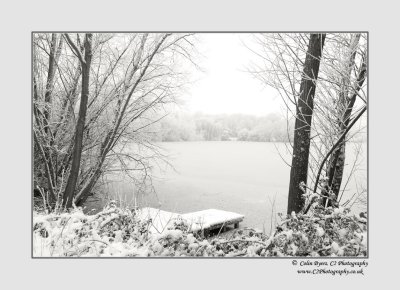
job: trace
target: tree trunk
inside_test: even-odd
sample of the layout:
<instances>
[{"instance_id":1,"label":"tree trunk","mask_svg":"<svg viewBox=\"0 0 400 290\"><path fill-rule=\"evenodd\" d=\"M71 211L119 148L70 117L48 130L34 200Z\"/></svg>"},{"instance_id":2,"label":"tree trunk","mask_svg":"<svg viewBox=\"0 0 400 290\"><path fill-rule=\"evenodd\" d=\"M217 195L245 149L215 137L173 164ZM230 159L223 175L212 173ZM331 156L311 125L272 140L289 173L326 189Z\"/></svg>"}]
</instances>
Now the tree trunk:
<instances>
[{"instance_id":1,"label":"tree trunk","mask_svg":"<svg viewBox=\"0 0 400 290\"><path fill-rule=\"evenodd\" d=\"M57 36L54 32L52 35L51 45L50 48L48 72L46 87L45 96L44 122L45 127L44 128L44 129L47 135L48 133L49 128L50 110L52 100L51 95L52 97L52 92L54 84L55 68L55 60L56 52L57 40Z\"/></svg>"},{"instance_id":2,"label":"tree trunk","mask_svg":"<svg viewBox=\"0 0 400 290\"><path fill-rule=\"evenodd\" d=\"M357 95L355 92L349 97L350 91L349 92L351 73L354 68L357 45L358 45L361 34L355 34L350 44L349 51L349 57L347 63L347 70L342 76L342 86L340 92L337 112L339 117L338 122L339 126L338 131L339 135L346 131ZM332 192L337 199L339 193L343 177L345 162L345 138L333 153L328 164L327 174L328 178L328 184ZM366 63L363 62L355 85L354 86L356 91L358 91L364 82L366 70Z\"/></svg>"},{"instance_id":3,"label":"tree trunk","mask_svg":"<svg viewBox=\"0 0 400 290\"><path fill-rule=\"evenodd\" d=\"M83 137L87 108L89 92L89 84L90 70L92 54L92 34L86 34L84 46L85 50L85 55L84 60L80 57L82 69L82 85L80 105L79 113L76 128L74 142L74 146L72 158L72 163L69 176L63 198L63 206L68 208L72 207L73 200L77 181L78 180L80 165L82 149ZM77 49L75 53L80 53Z\"/></svg>"},{"instance_id":4,"label":"tree trunk","mask_svg":"<svg viewBox=\"0 0 400 290\"><path fill-rule=\"evenodd\" d=\"M40 111L36 104L34 104L34 111L36 124L44 130L44 135L49 136L49 142L50 146L43 146L44 143L40 145L45 155L45 159L47 163L48 168L51 179L48 183L52 185L52 188L48 188L49 191L53 190L56 186L57 182L57 178L56 171L53 161L53 154L51 148L53 144L53 138L52 133L50 129L51 121L51 112L53 92L55 80L56 70L61 52L62 46L62 37L58 43L58 38L56 33L52 33L51 38L50 46L48 67L47 76L44 99L44 106L43 113ZM36 102L40 99L39 95L35 75L34 77L34 99ZM44 142L47 142L45 137Z\"/></svg>"},{"instance_id":5,"label":"tree trunk","mask_svg":"<svg viewBox=\"0 0 400 290\"><path fill-rule=\"evenodd\" d=\"M113 129L108 133L102 143L100 150L100 154L98 162L95 168L93 173L86 184L83 187L76 197L76 204L79 206L83 205L91 193L93 188L97 182L101 175L102 171L102 167L108 153L115 145L119 138L120 134L118 134L123 117L129 104L130 99L144 76L148 68L154 57L158 52L161 46L164 42L166 38L170 36L170 34L165 34L161 40L157 43L155 47L141 71L139 76L130 90L126 100L124 101L124 105L121 110L117 110L115 117ZM138 68L139 62L145 41L146 41L147 36L146 34L143 38L138 58L136 58L136 61L133 66L131 76ZM135 119L139 117L142 113L138 113L135 118Z\"/></svg>"},{"instance_id":6,"label":"tree trunk","mask_svg":"<svg viewBox=\"0 0 400 290\"><path fill-rule=\"evenodd\" d=\"M303 208L304 202L302 198L303 191L299 185L303 182L307 185L308 164L310 144L310 134L312 119L316 86L320 64L320 60L326 35L324 34L311 34L308 46L308 49L305 61L300 89L300 95L296 110L296 115L294 139L292 163L291 167L287 213L289 214L293 211L298 213Z\"/></svg>"},{"instance_id":7,"label":"tree trunk","mask_svg":"<svg viewBox=\"0 0 400 290\"><path fill-rule=\"evenodd\" d=\"M45 98L44 121L44 129L46 134L50 133L49 132L50 120L50 114L51 114L50 110L52 103L52 95L54 87L55 75L56 70L62 47L62 37L61 37L57 48L57 34L53 33L50 48L49 60L47 80L46 85Z\"/></svg>"}]
</instances>

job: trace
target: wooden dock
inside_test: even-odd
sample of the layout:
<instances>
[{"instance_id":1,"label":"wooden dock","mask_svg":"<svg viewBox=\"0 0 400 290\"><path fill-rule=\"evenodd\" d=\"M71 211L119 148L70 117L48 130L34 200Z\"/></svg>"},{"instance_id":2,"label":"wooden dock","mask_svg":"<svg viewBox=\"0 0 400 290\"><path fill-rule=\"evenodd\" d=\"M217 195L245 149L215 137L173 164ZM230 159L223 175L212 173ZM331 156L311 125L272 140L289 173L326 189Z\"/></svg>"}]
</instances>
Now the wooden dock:
<instances>
[{"instance_id":1,"label":"wooden dock","mask_svg":"<svg viewBox=\"0 0 400 290\"><path fill-rule=\"evenodd\" d=\"M239 223L243 221L245 215L227 211L215 209L210 209L184 214L180 214L147 207L140 210L139 213L140 217L145 220L151 219L152 221L149 230L154 233L161 233L174 223L174 221L181 219L185 221L189 224L191 232L201 232L206 236L210 231L223 228L232 225L236 228L239 228Z\"/></svg>"}]
</instances>

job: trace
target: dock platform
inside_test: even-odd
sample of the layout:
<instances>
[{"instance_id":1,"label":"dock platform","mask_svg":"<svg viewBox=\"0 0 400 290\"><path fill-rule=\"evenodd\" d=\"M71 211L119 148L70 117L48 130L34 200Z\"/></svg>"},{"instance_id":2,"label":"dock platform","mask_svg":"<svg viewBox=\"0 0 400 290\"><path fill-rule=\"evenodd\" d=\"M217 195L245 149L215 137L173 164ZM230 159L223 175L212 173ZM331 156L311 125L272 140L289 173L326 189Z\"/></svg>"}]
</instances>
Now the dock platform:
<instances>
[{"instance_id":1,"label":"dock platform","mask_svg":"<svg viewBox=\"0 0 400 290\"><path fill-rule=\"evenodd\" d=\"M210 231L232 225L236 228L238 228L240 222L242 222L245 216L241 214L217 209L209 209L190 213L180 214L147 207L139 210L140 218L147 220L151 218L152 224L149 229L152 233L161 233L174 223L174 221L181 219L185 221L189 224L191 232L197 232L201 231L203 234L207 235Z\"/></svg>"}]
</instances>

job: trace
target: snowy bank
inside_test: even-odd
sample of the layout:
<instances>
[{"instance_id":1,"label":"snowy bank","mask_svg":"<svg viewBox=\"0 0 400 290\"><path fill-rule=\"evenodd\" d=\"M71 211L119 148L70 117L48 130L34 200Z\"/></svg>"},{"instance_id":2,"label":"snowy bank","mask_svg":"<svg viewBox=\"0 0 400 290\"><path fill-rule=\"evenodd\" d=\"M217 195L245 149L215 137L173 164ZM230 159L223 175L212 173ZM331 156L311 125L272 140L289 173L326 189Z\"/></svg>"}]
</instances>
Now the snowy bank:
<instances>
[{"instance_id":1,"label":"snowy bank","mask_svg":"<svg viewBox=\"0 0 400 290\"><path fill-rule=\"evenodd\" d=\"M175 216L171 217L162 232L151 230L153 226L152 219L145 219L140 216L140 212L119 208L112 204L96 215L85 215L79 208L70 212L45 214L34 212L33 221L33 257L150 257L154 256L193 257L223 257L256 256L266 257L277 256L367 256L367 230L366 219L353 215L346 209L315 209L313 216L299 215L293 214L282 220L271 235L267 236L258 231L247 229L237 229L229 236L206 239L198 234L190 232L190 225L184 219Z\"/></svg>"}]
</instances>

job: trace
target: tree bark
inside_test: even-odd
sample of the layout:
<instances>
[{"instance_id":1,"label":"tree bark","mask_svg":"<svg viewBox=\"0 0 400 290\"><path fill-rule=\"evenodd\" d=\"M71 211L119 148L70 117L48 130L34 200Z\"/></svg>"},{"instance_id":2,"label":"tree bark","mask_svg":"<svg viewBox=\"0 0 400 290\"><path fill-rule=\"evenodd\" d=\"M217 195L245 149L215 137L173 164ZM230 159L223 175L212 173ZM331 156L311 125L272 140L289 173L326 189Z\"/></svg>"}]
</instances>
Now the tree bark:
<instances>
[{"instance_id":1,"label":"tree bark","mask_svg":"<svg viewBox=\"0 0 400 290\"><path fill-rule=\"evenodd\" d=\"M66 34L66 37L68 42L78 55L81 62L82 70L82 85L80 105L79 113L75 133L73 154L72 155L72 162L69 176L63 198L63 206L67 208L72 207L73 200L79 173L82 149L83 137L87 108L89 93L89 89L90 71L92 55L92 34L88 33L85 37L84 47L85 53L84 60L79 51Z\"/></svg>"},{"instance_id":2,"label":"tree bark","mask_svg":"<svg viewBox=\"0 0 400 290\"><path fill-rule=\"evenodd\" d=\"M303 191L299 185L303 182L307 185L308 164L310 144L310 134L314 102L314 98L316 87L316 81L318 77L321 56L325 40L326 34L311 34L308 46L308 49L304 65L302 78L300 88L300 95L296 110L296 116L294 138L293 153L290 177L287 214L293 212L300 212L304 205L304 201L302 198Z\"/></svg>"}]
</instances>

